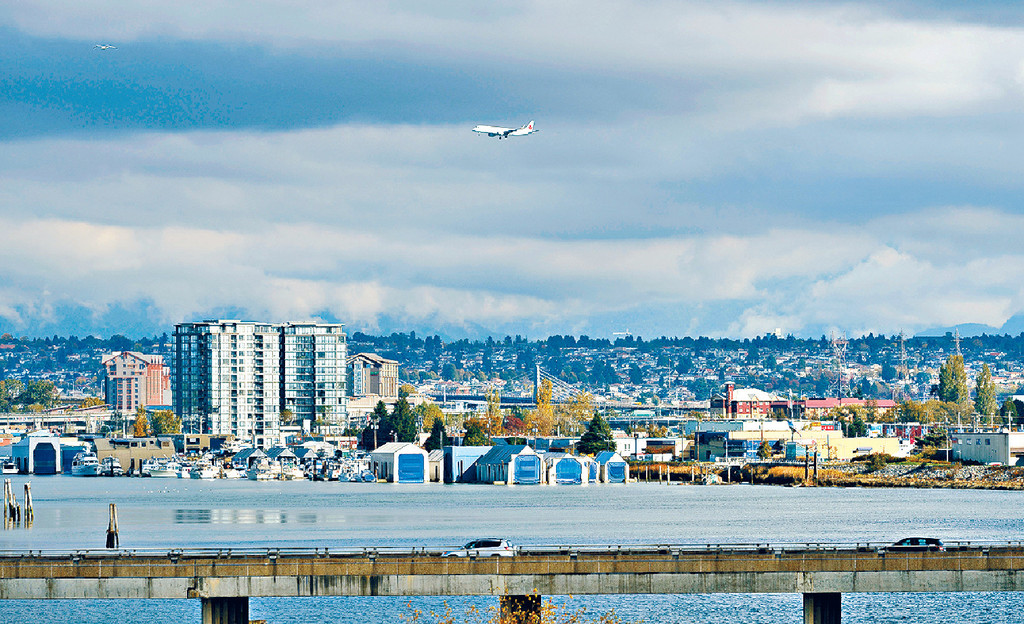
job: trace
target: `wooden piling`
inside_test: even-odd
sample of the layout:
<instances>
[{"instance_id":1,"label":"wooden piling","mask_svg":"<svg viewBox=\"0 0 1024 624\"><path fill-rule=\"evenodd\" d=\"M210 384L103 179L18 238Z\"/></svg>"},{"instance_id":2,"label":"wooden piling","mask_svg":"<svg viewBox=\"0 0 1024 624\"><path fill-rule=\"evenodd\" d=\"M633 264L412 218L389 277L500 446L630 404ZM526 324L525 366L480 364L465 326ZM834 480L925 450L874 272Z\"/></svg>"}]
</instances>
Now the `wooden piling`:
<instances>
[{"instance_id":1,"label":"wooden piling","mask_svg":"<svg viewBox=\"0 0 1024 624\"><path fill-rule=\"evenodd\" d=\"M30 526L34 519L34 514L31 491L31 487L30 483L26 483L24 487L25 491L25 503L26 525L27 529Z\"/></svg>"},{"instance_id":2,"label":"wooden piling","mask_svg":"<svg viewBox=\"0 0 1024 624\"><path fill-rule=\"evenodd\" d=\"M109 506L109 517L108 528L106 534L106 548L118 548L119 546L116 505L112 502Z\"/></svg>"}]
</instances>

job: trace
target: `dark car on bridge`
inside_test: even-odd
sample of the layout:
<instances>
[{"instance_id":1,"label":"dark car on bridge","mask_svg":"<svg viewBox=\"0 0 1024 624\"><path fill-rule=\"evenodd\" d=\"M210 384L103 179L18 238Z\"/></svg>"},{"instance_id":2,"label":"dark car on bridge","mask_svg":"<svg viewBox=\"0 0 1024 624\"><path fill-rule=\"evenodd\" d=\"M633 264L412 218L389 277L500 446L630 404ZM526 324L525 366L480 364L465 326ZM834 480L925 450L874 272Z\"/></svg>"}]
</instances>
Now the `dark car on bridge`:
<instances>
[{"instance_id":1,"label":"dark car on bridge","mask_svg":"<svg viewBox=\"0 0 1024 624\"><path fill-rule=\"evenodd\" d=\"M914 537L908 537L900 540L886 548L885 551L910 552L939 551L946 551L945 547L942 541L936 538Z\"/></svg>"}]
</instances>

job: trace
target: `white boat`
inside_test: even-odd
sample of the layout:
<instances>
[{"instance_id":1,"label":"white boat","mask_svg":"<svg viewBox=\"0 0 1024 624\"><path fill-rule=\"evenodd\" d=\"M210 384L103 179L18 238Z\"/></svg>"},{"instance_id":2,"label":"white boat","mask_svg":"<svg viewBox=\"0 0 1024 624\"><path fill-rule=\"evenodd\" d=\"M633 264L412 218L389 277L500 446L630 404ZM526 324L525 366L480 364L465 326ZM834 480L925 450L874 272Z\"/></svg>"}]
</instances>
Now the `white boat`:
<instances>
[{"instance_id":1,"label":"white boat","mask_svg":"<svg viewBox=\"0 0 1024 624\"><path fill-rule=\"evenodd\" d=\"M241 478L245 475L240 471L232 467L227 467L222 470L222 478L229 479L237 479Z\"/></svg>"},{"instance_id":2,"label":"white boat","mask_svg":"<svg viewBox=\"0 0 1024 624\"><path fill-rule=\"evenodd\" d=\"M281 467L277 478L281 480L305 480L306 478L305 474L302 469L296 466L286 466Z\"/></svg>"},{"instance_id":3,"label":"white boat","mask_svg":"<svg viewBox=\"0 0 1024 624\"><path fill-rule=\"evenodd\" d=\"M123 468L117 458L113 456L107 456L100 462L100 474L103 476L109 476L114 477L119 476L123 476L124 474Z\"/></svg>"},{"instance_id":4,"label":"white boat","mask_svg":"<svg viewBox=\"0 0 1024 624\"><path fill-rule=\"evenodd\" d=\"M211 465L209 463L201 462L192 467L189 476L191 479L204 480L214 480L217 476L217 470Z\"/></svg>"},{"instance_id":5,"label":"white boat","mask_svg":"<svg viewBox=\"0 0 1024 624\"><path fill-rule=\"evenodd\" d=\"M276 475L272 471L270 465L265 461L259 461L253 463L249 468L247 472L247 476L249 480L262 481L274 479Z\"/></svg>"},{"instance_id":6,"label":"white boat","mask_svg":"<svg viewBox=\"0 0 1024 624\"><path fill-rule=\"evenodd\" d=\"M0 474L8 475L11 474L18 474L18 469L15 463L11 460L4 460L0 465Z\"/></svg>"},{"instance_id":7,"label":"white boat","mask_svg":"<svg viewBox=\"0 0 1024 624\"><path fill-rule=\"evenodd\" d=\"M189 479L192 469L192 465L185 463L179 465L177 474L178 478L185 479Z\"/></svg>"},{"instance_id":8,"label":"white boat","mask_svg":"<svg viewBox=\"0 0 1024 624\"><path fill-rule=\"evenodd\" d=\"M101 467L98 459L95 454L83 452L77 454L72 461L71 474L74 476L99 476Z\"/></svg>"},{"instance_id":9,"label":"white boat","mask_svg":"<svg viewBox=\"0 0 1024 624\"><path fill-rule=\"evenodd\" d=\"M179 466L176 462L158 461L155 465L150 468L150 476L153 478L177 478Z\"/></svg>"}]
</instances>

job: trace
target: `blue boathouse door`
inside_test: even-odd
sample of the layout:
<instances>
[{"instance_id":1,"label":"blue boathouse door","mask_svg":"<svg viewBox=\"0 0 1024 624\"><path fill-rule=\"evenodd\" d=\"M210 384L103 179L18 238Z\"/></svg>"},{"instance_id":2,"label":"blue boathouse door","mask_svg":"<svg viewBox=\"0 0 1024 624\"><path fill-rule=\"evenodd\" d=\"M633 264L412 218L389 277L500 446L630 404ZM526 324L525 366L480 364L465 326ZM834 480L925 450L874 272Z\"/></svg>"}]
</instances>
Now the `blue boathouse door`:
<instances>
[{"instance_id":1,"label":"blue boathouse door","mask_svg":"<svg viewBox=\"0 0 1024 624\"><path fill-rule=\"evenodd\" d=\"M515 458L514 463L514 483L523 484L540 484L540 458L534 455L522 455Z\"/></svg>"},{"instance_id":2,"label":"blue boathouse door","mask_svg":"<svg viewBox=\"0 0 1024 624\"><path fill-rule=\"evenodd\" d=\"M424 456L417 454L402 454L398 456L398 463L397 480L401 483L423 483L425 480Z\"/></svg>"}]
</instances>

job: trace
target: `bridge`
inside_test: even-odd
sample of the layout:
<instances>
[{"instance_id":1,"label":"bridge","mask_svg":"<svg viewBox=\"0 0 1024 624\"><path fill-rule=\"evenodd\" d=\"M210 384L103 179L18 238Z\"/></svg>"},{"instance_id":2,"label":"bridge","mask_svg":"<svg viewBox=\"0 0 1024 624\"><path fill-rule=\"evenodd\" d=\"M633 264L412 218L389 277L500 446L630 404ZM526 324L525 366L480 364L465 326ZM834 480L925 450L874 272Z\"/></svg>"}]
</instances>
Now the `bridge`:
<instances>
[{"instance_id":1,"label":"bridge","mask_svg":"<svg viewBox=\"0 0 1024 624\"><path fill-rule=\"evenodd\" d=\"M204 624L247 624L249 597L498 595L505 621L538 622L542 596L555 595L689 593L802 593L805 624L840 624L842 592L979 592L1024 590L1024 542L1009 543L953 543L944 551L907 552L872 544L704 544L522 546L513 557L444 557L441 550L368 548L356 549L245 549L18 551L0 551L0 599L200 599Z\"/></svg>"}]
</instances>

